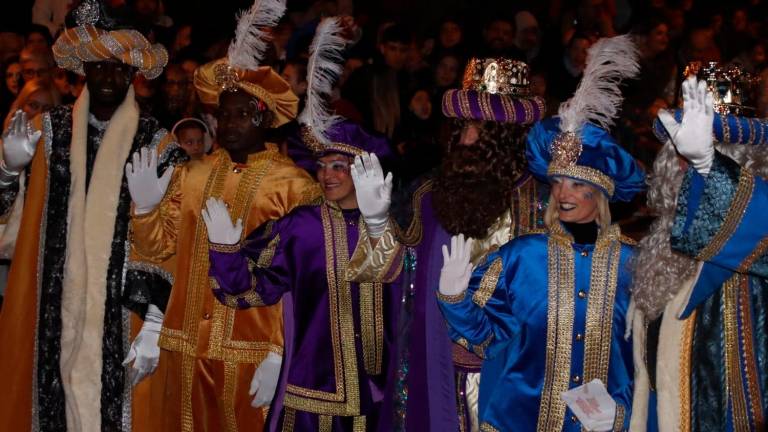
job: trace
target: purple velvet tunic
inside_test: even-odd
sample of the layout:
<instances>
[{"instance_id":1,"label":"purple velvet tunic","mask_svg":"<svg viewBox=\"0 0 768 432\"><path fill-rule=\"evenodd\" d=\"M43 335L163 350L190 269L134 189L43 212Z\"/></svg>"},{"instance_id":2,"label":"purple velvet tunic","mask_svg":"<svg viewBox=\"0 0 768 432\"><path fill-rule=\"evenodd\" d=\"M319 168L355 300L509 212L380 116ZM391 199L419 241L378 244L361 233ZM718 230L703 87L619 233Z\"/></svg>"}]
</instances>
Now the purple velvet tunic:
<instances>
[{"instance_id":1,"label":"purple velvet tunic","mask_svg":"<svg viewBox=\"0 0 768 432\"><path fill-rule=\"evenodd\" d=\"M319 205L299 207L281 219L264 225L249 235L240 250L225 251L215 247L210 251L210 273L214 295L225 304L241 308L278 303L284 294L290 294L292 310L284 310L286 334L284 366L276 400L297 411L332 416L367 416L367 430L375 430L379 418L387 424L390 416L380 416L379 411L386 394L385 387L392 379L395 366L393 344L400 292L395 285L372 283L350 283L345 280L347 262L357 243L362 220L358 210L341 210L332 203L325 202Z\"/></svg>"}]
</instances>

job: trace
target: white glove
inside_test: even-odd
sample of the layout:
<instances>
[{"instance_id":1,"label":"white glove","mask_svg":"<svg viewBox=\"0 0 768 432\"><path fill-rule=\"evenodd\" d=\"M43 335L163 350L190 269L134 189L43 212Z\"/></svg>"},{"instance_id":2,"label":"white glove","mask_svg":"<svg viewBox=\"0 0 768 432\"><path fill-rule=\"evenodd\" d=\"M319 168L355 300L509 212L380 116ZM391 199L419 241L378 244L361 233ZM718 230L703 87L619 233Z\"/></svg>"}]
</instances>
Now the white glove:
<instances>
[{"instance_id":1,"label":"white glove","mask_svg":"<svg viewBox=\"0 0 768 432\"><path fill-rule=\"evenodd\" d=\"M25 113L21 110L17 110L9 124L8 128L3 135L3 157L2 166L5 172L10 175L18 175L31 161L35 153L37 145L42 133L41 131L34 131L28 121Z\"/></svg>"},{"instance_id":2,"label":"white glove","mask_svg":"<svg viewBox=\"0 0 768 432\"><path fill-rule=\"evenodd\" d=\"M219 199L211 197L206 201L206 207L202 212L202 216L207 228L209 241L211 243L226 245L233 245L239 243L243 227L242 219L238 219L235 224L233 224L225 203Z\"/></svg>"},{"instance_id":3,"label":"white glove","mask_svg":"<svg viewBox=\"0 0 768 432\"><path fill-rule=\"evenodd\" d=\"M461 293L467 289L473 270L473 266L470 259L473 242L473 239L470 238L465 241L463 234L451 237L451 248L449 253L447 245L442 245L442 251L444 260L440 275L439 284L439 292L444 295L454 296Z\"/></svg>"},{"instance_id":4,"label":"white glove","mask_svg":"<svg viewBox=\"0 0 768 432\"><path fill-rule=\"evenodd\" d=\"M363 156L357 156L354 163L351 167L350 172L354 182L358 206L367 226L369 235L373 238L381 237L385 231L388 219L388 213L391 201L392 181L392 174L389 173L384 177L382 168L376 155L370 153Z\"/></svg>"},{"instance_id":5,"label":"white glove","mask_svg":"<svg viewBox=\"0 0 768 432\"><path fill-rule=\"evenodd\" d=\"M595 379L590 382L574 388L562 393L561 397L583 425L586 430L591 431L604 432L613 430L616 415L617 405L615 401L608 393L602 381L598 379Z\"/></svg>"},{"instance_id":6,"label":"white glove","mask_svg":"<svg viewBox=\"0 0 768 432\"><path fill-rule=\"evenodd\" d=\"M125 172L131 197L135 205L135 213L139 215L151 212L160 202L165 194L171 179L173 168L169 167L159 179L157 176L157 152L146 147L143 147L140 151L133 154L133 162L126 163Z\"/></svg>"},{"instance_id":7,"label":"white glove","mask_svg":"<svg viewBox=\"0 0 768 432\"><path fill-rule=\"evenodd\" d=\"M256 370L251 381L249 395L255 396L250 405L254 407L268 406L271 402L274 396L277 386L282 363L282 356L281 356L270 351L265 359L264 359Z\"/></svg>"},{"instance_id":8,"label":"white glove","mask_svg":"<svg viewBox=\"0 0 768 432\"><path fill-rule=\"evenodd\" d=\"M126 367L129 363L133 362L130 372L131 376L131 384L134 386L140 382L143 378L153 373L157 367L160 355L160 349L158 343L159 336L162 326L164 315L155 305L150 304L148 308L142 328L132 343L129 352L122 365Z\"/></svg>"},{"instance_id":9,"label":"white glove","mask_svg":"<svg viewBox=\"0 0 768 432\"><path fill-rule=\"evenodd\" d=\"M697 82L695 77L690 77L683 83L682 87L684 104L682 122L678 124L668 111L660 111L658 117L669 133L672 141L680 154L687 159L700 174L705 175L709 173L714 157L714 145L712 132L714 115L712 94L707 91L705 80Z\"/></svg>"}]
</instances>

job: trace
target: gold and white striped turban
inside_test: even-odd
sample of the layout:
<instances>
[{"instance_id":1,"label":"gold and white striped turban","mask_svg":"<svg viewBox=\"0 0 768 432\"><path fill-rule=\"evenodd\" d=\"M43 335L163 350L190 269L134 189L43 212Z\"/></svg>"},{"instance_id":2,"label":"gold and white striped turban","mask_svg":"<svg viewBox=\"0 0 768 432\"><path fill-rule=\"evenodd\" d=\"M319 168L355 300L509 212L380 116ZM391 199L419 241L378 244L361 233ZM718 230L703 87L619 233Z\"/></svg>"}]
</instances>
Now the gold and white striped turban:
<instances>
[{"instance_id":1,"label":"gold and white striped turban","mask_svg":"<svg viewBox=\"0 0 768 432\"><path fill-rule=\"evenodd\" d=\"M166 50L161 44L151 44L138 30L124 29L109 31L98 28L91 24L87 24L66 29L56 41L52 48L55 60L60 67L84 76L83 63L103 61L109 59L114 59L128 65L136 67L147 79L153 79L161 74L168 61L168 55Z\"/></svg>"}]
</instances>

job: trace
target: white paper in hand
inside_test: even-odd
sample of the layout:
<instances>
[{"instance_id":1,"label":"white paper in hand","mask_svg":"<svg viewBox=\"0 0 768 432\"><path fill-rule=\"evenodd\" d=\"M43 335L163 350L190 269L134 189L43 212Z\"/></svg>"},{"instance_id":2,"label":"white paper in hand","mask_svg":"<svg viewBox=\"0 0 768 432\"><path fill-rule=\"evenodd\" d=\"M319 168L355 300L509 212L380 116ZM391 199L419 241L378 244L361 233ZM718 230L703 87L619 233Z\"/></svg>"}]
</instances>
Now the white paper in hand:
<instances>
[{"instance_id":1,"label":"white paper in hand","mask_svg":"<svg viewBox=\"0 0 768 432\"><path fill-rule=\"evenodd\" d=\"M561 396L571 410L577 417L586 430L599 432L612 430L616 412L616 403L608 393L603 383L599 379L595 379L590 382L562 393Z\"/></svg>"}]
</instances>

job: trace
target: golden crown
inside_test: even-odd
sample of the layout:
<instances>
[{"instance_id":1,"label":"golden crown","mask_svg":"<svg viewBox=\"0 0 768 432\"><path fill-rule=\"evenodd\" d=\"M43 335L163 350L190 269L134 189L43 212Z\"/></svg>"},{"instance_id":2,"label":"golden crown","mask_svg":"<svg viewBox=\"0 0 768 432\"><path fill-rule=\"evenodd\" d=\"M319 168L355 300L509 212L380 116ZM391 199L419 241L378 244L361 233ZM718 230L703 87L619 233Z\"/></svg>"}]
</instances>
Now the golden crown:
<instances>
[{"instance_id":1,"label":"golden crown","mask_svg":"<svg viewBox=\"0 0 768 432\"><path fill-rule=\"evenodd\" d=\"M466 67L463 80L463 89L494 94L525 96L530 95L529 80L529 67L525 62L503 58L472 58Z\"/></svg>"}]
</instances>

